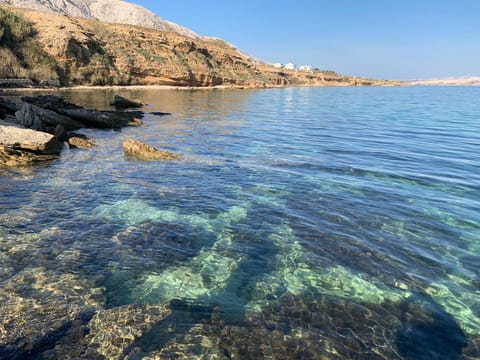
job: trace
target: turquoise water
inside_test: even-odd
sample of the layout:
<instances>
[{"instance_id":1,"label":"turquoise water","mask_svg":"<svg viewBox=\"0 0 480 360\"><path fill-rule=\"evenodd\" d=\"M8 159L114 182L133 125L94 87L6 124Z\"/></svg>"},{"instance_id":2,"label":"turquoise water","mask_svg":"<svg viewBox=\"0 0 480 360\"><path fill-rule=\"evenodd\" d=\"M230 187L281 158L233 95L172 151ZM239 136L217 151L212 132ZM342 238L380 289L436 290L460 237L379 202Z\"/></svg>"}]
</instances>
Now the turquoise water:
<instances>
[{"instance_id":1,"label":"turquoise water","mask_svg":"<svg viewBox=\"0 0 480 360\"><path fill-rule=\"evenodd\" d=\"M480 358L480 102L480 88L411 87L407 88L296 88L243 91L132 90L121 93L148 103L147 111L171 112L171 116L146 115L143 126L114 131L84 130L98 144L94 150L65 150L60 159L40 167L20 169L0 169L0 324L0 358L13 359L94 358L309 359L470 359ZM124 157L121 142L132 137L158 147L182 153L186 159L176 162L142 162ZM113 92L97 90L61 93L65 98L89 107L107 108Z\"/></svg>"}]
</instances>

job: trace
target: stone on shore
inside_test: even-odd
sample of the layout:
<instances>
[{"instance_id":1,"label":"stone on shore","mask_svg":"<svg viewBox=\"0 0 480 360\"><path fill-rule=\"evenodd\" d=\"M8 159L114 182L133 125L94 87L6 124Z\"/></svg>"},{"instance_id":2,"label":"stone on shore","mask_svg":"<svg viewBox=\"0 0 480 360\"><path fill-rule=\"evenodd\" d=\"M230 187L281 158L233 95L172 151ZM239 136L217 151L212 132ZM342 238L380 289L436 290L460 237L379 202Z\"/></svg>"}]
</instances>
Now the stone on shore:
<instances>
[{"instance_id":1,"label":"stone on shore","mask_svg":"<svg viewBox=\"0 0 480 360\"><path fill-rule=\"evenodd\" d=\"M111 101L110 105L120 109L136 108L140 108L144 106L144 104L140 101L135 100L131 100L122 96L116 94L113 101Z\"/></svg>"},{"instance_id":2,"label":"stone on shore","mask_svg":"<svg viewBox=\"0 0 480 360\"><path fill-rule=\"evenodd\" d=\"M61 151L63 144L54 136L50 134L29 129L24 129L17 126L0 125L0 165L14 166L21 165L26 165L57 158Z\"/></svg>"},{"instance_id":3,"label":"stone on shore","mask_svg":"<svg viewBox=\"0 0 480 360\"><path fill-rule=\"evenodd\" d=\"M156 160L169 161L182 160L182 155L163 150L159 150L151 146L136 140L129 139L123 142L123 148L126 155L142 160Z\"/></svg>"}]
</instances>

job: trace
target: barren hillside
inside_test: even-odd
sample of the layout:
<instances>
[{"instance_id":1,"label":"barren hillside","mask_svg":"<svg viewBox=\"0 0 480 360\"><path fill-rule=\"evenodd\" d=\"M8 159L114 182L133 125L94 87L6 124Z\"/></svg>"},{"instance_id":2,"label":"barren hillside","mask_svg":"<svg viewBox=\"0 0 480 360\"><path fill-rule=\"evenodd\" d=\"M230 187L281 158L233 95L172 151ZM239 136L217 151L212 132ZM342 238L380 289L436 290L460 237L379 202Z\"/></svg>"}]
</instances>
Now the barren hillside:
<instances>
[{"instance_id":1,"label":"barren hillside","mask_svg":"<svg viewBox=\"0 0 480 360\"><path fill-rule=\"evenodd\" d=\"M342 76L331 72L301 72L278 69L255 61L249 58L224 41L187 36L177 32L120 24L108 23L82 18L11 7L2 7L4 35L0 41L0 67L0 77L7 78L27 77L37 82L57 80L63 85L156 85L201 86L229 85L244 86L324 85L379 85L385 82ZM18 24L23 24L19 34ZM7 62L16 66L6 66ZM14 68L19 71L10 72Z\"/></svg>"}]
</instances>

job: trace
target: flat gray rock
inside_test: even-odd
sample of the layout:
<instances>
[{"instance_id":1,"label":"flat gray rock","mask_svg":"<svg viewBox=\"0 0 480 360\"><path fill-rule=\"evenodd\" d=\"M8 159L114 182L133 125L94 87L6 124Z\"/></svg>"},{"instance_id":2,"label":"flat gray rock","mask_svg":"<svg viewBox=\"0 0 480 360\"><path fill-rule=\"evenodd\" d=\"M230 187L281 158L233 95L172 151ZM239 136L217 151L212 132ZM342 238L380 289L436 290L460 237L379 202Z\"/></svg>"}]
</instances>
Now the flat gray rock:
<instances>
[{"instance_id":1,"label":"flat gray rock","mask_svg":"<svg viewBox=\"0 0 480 360\"><path fill-rule=\"evenodd\" d=\"M50 134L29 129L20 128L16 126L0 124L0 164L9 166L26 165L55 158L60 154L63 144L57 138Z\"/></svg>"}]
</instances>

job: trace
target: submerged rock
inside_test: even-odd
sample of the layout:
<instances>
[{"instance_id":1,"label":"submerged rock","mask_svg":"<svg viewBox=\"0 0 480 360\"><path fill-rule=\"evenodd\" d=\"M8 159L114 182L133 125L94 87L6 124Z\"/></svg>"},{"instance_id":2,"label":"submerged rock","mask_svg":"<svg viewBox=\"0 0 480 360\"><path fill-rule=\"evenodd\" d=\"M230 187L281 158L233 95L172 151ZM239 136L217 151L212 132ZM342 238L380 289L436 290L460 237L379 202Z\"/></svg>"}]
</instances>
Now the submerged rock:
<instances>
[{"instance_id":1,"label":"submerged rock","mask_svg":"<svg viewBox=\"0 0 480 360\"><path fill-rule=\"evenodd\" d=\"M0 290L0 298L2 302L0 313L0 359L16 359L49 358L43 356L68 334L77 327L87 330L85 326L97 310L103 308L103 299L100 289L92 287L92 283L75 275L50 272L46 272L44 268L35 268L22 271L4 282ZM65 358L65 356L59 356L53 358ZM78 346L78 341L74 344Z\"/></svg>"},{"instance_id":2,"label":"submerged rock","mask_svg":"<svg viewBox=\"0 0 480 360\"><path fill-rule=\"evenodd\" d=\"M141 101L135 100L131 100L122 96L118 95L115 95L114 100L109 104L112 106L116 106L114 107L122 109L133 108L140 108L144 106L144 105Z\"/></svg>"},{"instance_id":3,"label":"submerged rock","mask_svg":"<svg viewBox=\"0 0 480 360\"><path fill-rule=\"evenodd\" d=\"M56 158L60 154L63 144L56 137L50 134L29 129L25 129L14 126L0 125L0 164L11 166L20 165L24 165L52 159Z\"/></svg>"},{"instance_id":4,"label":"submerged rock","mask_svg":"<svg viewBox=\"0 0 480 360\"><path fill-rule=\"evenodd\" d=\"M161 116L173 115L171 113L167 112L149 112L150 115Z\"/></svg>"},{"instance_id":5,"label":"submerged rock","mask_svg":"<svg viewBox=\"0 0 480 360\"><path fill-rule=\"evenodd\" d=\"M108 358L119 358L133 345L146 334L158 323L170 315L171 311L168 306L160 305L130 305L98 312L89 324L90 332L86 339L90 348L95 348L98 353Z\"/></svg>"},{"instance_id":6,"label":"submerged rock","mask_svg":"<svg viewBox=\"0 0 480 360\"><path fill-rule=\"evenodd\" d=\"M123 144L123 148L126 155L134 157L141 160L158 160L169 161L182 160L182 155L163 150L159 150L151 146L136 140L128 139Z\"/></svg>"}]
</instances>

